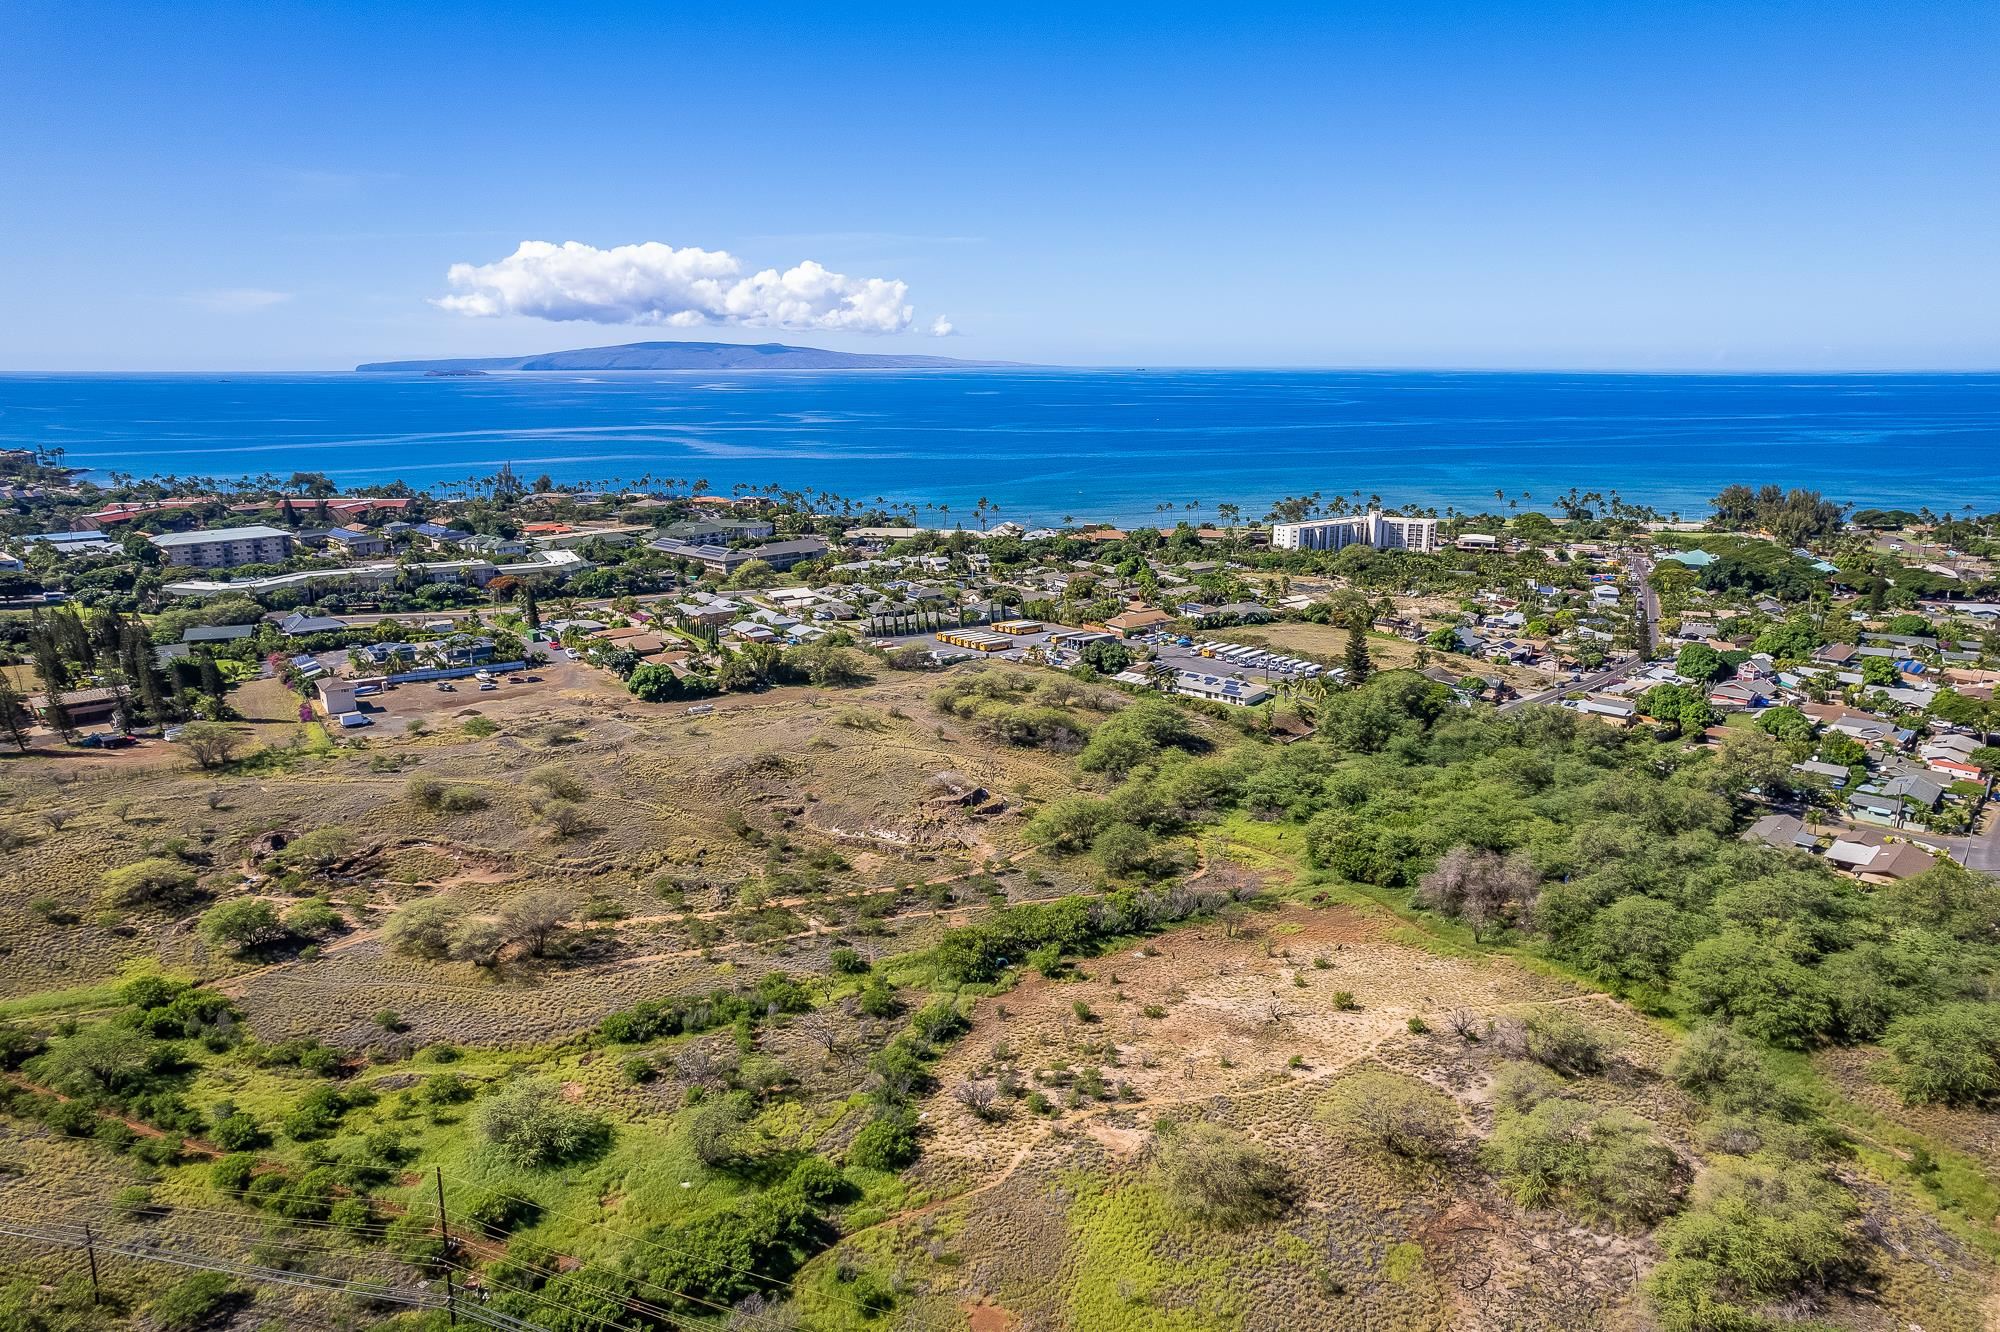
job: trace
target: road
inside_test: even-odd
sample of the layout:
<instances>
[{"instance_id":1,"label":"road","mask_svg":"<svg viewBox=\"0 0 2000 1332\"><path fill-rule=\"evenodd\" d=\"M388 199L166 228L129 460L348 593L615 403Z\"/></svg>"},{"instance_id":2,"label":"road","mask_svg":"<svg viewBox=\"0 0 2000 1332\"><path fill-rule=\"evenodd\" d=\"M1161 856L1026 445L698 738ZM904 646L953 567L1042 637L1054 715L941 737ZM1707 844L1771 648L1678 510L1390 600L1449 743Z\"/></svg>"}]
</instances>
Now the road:
<instances>
[{"instance_id":1,"label":"road","mask_svg":"<svg viewBox=\"0 0 2000 1332\"><path fill-rule=\"evenodd\" d=\"M1655 647L1660 617L1660 610L1657 592L1650 584L1650 575L1653 570L1653 564L1644 554L1635 551L1628 559L1628 566L1633 584L1638 591L1645 641L1648 647Z\"/></svg>"},{"instance_id":2,"label":"road","mask_svg":"<svg viewBox=\"0 0 2000 1332\"><path fill-rule=\"evenodd\" d=\"M1591 693L1623 680L1646 664L1646 658L1633 657L1578 680L1563 682L1548 690L1501 704L1500 711L1510 711L1526 705L1553 703L1570 693ZM1660 617L1658 597L1649 580L1654 564L1642 553L1633 552L1626 561L1632 584L1636 591L1644 628L1645 642L1655 645Z\"/></svg>"},{"instance_id":3,"label":"road","mask_svg":"<svg viewBox=\"0 0 2000 1332\"><path fill-rule=\"evenodd\" d=\"M1969 836L1940 836L1924 833L1910 834L1921 841L1942 845L1952 857L1968 868L1988 874L2000 875L2000 809L1990 809L1984 814L1984 829L1977 829Z\"/></svg>"}]
</instances>

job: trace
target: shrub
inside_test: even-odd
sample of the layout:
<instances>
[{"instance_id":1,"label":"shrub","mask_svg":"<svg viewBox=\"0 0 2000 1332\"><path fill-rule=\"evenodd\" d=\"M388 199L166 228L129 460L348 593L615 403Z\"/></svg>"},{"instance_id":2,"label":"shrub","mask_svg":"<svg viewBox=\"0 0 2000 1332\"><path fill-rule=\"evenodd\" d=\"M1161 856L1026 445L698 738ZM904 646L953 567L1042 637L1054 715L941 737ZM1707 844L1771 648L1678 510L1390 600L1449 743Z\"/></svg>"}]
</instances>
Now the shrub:
<instances>
[{"instance_id":1,"label":"shrub","mask_svg":"<svg viewBox=\"0 0 2000 1332\"><path fill-rule=\"evenodd\" d=\"M902 1170L915 1161L920 1153L916 1116L905 1108L883 1110L856 1134L847 1151L847 1164L861 1168L893 1172Z\"/></svg>"},{"instance_id":2,"label":"shrub","mask_svg":"<svg viewBox=\"0 0 2000 1332\"><path fill-rule=\"evenodd\" d=\"M1524 1114L1545 1100L1567 1094L1566 1084L1559 1076L1537 1064L1515 1060L1502 1065L1496 1074L1491 1091L1492 1101L1498 1111Z\"/></svg>"},{"instance_id":3,"label":"shrub","mask_svg":"<svg viewBox=\"0 0 2000 1332\"><path fill-rule=\"evenodd\" d=\"M245 1152L268 1143L269 1137L253 1117L245 1112L236 1111L217 1118L210 1135L211 1141L225 1152Z\"/></svg>"},{"instance_id":4,"label":"shrub","mask_svg":"<svg viewBox=\"0 0 2000 1332\"><path fill-rule=\"evenodd\" d=\"M214 771L226 765L234 755L242 738L228 726L220 722L196 721L183 727L178 741L199 767L206 771Z\"/></svg>"},{"instance_id":5,"label":"shrub","mask_svg":"<svg viewBox=\"0 0 2000 1332\"><path fill-rule=\"evenodd\" d=\"M384 939L392 950L403 954L436 960L448 955L453 930L460 915L451 905L436 899L422 899L408 904L393 913L383 927Z\"/></svg>"},{"instance_id":6,"label":"shrub","mask_svg":"<svg viewBox=\"0 0 2000 1332\"><path fill-rule=\"evenodd\" d=\"M200 896L195 873L181 860L165 857L152 857L107 871L101 876L107 899L114 906L148 906L167 907L184 905Z\"/></svg>"},{"instance_id":7,"label":"shrub","mask_svg":"<svg viewBox=\"0 0 2000 1332\"><path fill-rule=\"evenodd\" d=\"M255 1173L259 1160L253 1152L239 1151L218 1159L211 1168L210 1177L216 1188L227 1195L239 1195L247 1189Z\"/></svg>"},{"instance_id":8,"label":"shrub","mask_svg":"<svg viewBox=\"0 0 2000 1332\"><path fill-rule=\"evenodd\" d=\"M701 1163L712 1168L724 1166L737 1159L742 1128L748 1119L752 1108L747 1096L738 1094L706 1102L697 1107L690 1118L688 1129L690 1148Z\"/></svg>"},{"instance_id":9,"label":"shrub","mask_svg":"<svg viewBox=\"0 0 2000 1332\"><path fill-rule=\"evenodd\" d=\"M1831 1282L1857 1266L1859 1250L1851 1224L1859 1208L1847 1190L1814 1167L1796 1163L1728 1160L1715 1163L1696 1183L1688 1209L1662 1226L1656 1236L1666 1257L1647 1278L1646 1289L1666 1332L1749 1329L1765 1326L1756 1308L1797 1294L1810 1285Z\"/></svg>"},{"instance_id":10,"label":"shrub","mask_svg":"<svg viewBox=\"0 0 2000 1332\"><path fill-rule=\"evenodd\" d=\"M877 977L873 977L863 988L858 999L858 1005L862 1013L872 1017L889 1018L899 1011L900 1005L894 990Z\"/></svg>"},{"instance_id":11,"label":"shrub","mask_svg":"<svg viewBox=\"0 0 2000 1332\"><path fill-rule=\"evenodd\" d=\"M1671 1213L1677 1200L1676 1177L1680 1166L1673 1151L1645 1122L1623 1111L1603 1109L1563 1097L1549 1097L1522 1112L1504 1111L1486 1148L1487 1161L1505 1180L1519 1203L1529 1207L1556 1206L1589 1220L1646 1226Z\"/></svg>"},{"instance_id":12,"label":"shrub","mask_svg":"<svg viewBox=\"0 0 2000 1332\"><path fill-rule=\"evenodd\" d=\"M463 1213L464 1218L489 1238L497 1238L534 1223L539 1219L542 1210L539 1204L529 1200L499 1193L489 1193L477 1198Z\"/></svg>"},{"instance_id":13,"label":"shrub","mask_svg":"<svg viewBox=\"0 0 2000 1332\"><path fill-rule=\"evenodd\" d=\"M287 1136L297 1141L308 1141L325 1137L332 1133L348 1108L348 1101L336 1087L322 1085L310 1089L284 1118L281 1127Z\"/></svg>"},{"instance_id":14,"label":"shrub","mask_svg":"<svg viewBox=\"0 0 2000 1332\"><path fill-rule=\"evenodd\" d=\"M286 932L297 937L307 939L320 939L339 931L347 925L344 918L325 897L314 897L298 903L285 912L282 923Z\"/></svg>"},{"instance_id":15,"label":"shrub","mask_svg":"<svg viewBox=\"0 0 2000 1332\"><path fill-rule=\"evenodd\" d=\"M717 1212L686 1224L659 1227L642 1237L650 1245L639 1274L651 1289L671 1293L666 1302L674 1311L698 1315L782 1283L802 1257L823 1243L828 1230L819 1209L836 1198L845 1188L836 1169L816 1156L800 1162L785 1179L740 1207Z\"/></svg>"},{"instance_id":16,"label":"shrub","mask_svg":"<svg viewBox=\"0 0 2000 1332\"><path fill-rule=\"evenodd\" d=\"M246 1297L231 1278L219 1273L199 1272L181 1279L162 1291L147 1307L151 1321L164 1332L190 1332L218 1320Z\"/></svg>"},{"instance_id":17,"label":"shrub","mask_svg":"<svg viewBox=\"0 0 2000 1332\"><path fill-rule=\"evenodd\" d=\"M346 829L338 827L320 827L303 834L291 841L276 857L278 863L288 869L322 873L332 869L353 855L358 845L358 838Z\"/></svg>"},{"instance_id":18,"label":"shrub","mask_svg":"<svg viewBox=\"0 0 2000 1332\"><path fill-rule=\"evenodd\" d=\"M1381 1070L1365 1069L1345 1077L1333 1088L1325 1108L1326 1117L1346 1139L1380 1148L1404 1160L1430 1164L1442 1163L1452 1155L1458 1143L1460 1120L1451 1098L1416 1079Z\"/></svg>"},{"instance_id":19,"label":"shrub","mask_svg":"<svg viewBox=\"0 0 2000 1332\"><path fill-rule=\"evenodd\" d=\"M1179 1127L1161 1143L1155 1169L1161 1187L1172 1203L1197 1222L1222 1228L1234 1228L1277 1217L1289 1207L1293 1190L1287 1175L1264 1152L1239 1133L1218 1124L1203 1122Z\"/></svg>"},{"instance_id":20,"label":"shrub","mask_svg":"<svg viewBox=\"0 0 2000 1332\"><path fill-rule=\"evenodd\" d=\"M1564 1010L1546 1007L1531 1014L1522 1022L1523 1051L1538 1063L1565 1075L1588 1075L1602 1071L1610 1048L1610 1041L1599 1029Z\"/></svg>"},{"instance_id":21,"label":"shrub","mask_svg":"<svg viewBox=\"0 0 2000 1332\"><path fill-rule=\"evenodd\" d=\"M1419 882L1416 899L1425 906L1455 916L1470 926L1475 941L1481 939L1489 928L1521 918L1531 909L1541 880L1531 860L1523 853L1503 857L1491 851L1460 845L1447 852Z\"/></svg>"},{"instance_id":22,"label":"shrub","mask_svg":"<svg viewBox=\"0 0 2000 1332\"><path fill-rule=\"evenodd\" d=\"M550 764L536 769L529 774L529 781L554 799L570 801L582 801L587 793L587 788L582 781L565 769L555 764Z\"/></svg>"},{"instance_id":23,"label":"shrub","mask_svg":"<svg viewBox=\"0 0 2000 1332\"><path fill-rule=\"evenodd\" d=\"M1896 1059L1886 1076L1907 1104L1982 1105L2000 1097L2000 1004L1967 1001L1949 1004L1931 1012L1898 1018L1891 1023L1882 1043Z\"/></svg>"},{"instance_id":24,"label":"shrub","mask_svg":"<svg viewBox=\"0 0 2000 1332\"><path fill-rule=\"evenodd\" d=\"M452 960L469 963L483 967L495 967L509 940L508 934L500 922L479 918L460 920L450 932L447 954Z\"/></svg>"},{"instance_id":25,"label":"shrub","mask_svg":"<svg viewBox=\"0 0 2000 1332\"><path fill-rule=\"evenodd\" d=\"M504 1159L522 1167L541 1168L580 1158L604 1146L611 1131L605 1121L567 1104L555 1084L533 1079L490 1097L480 1109L479 1124L482 1133Z\"/></svg>"},{"instance_id":26,"label":"shrub","mask_svg":"<svg viewBox=\"0 0 2000 1332\"><path fill-rule=\"evenodd\" d=\"M1724 1026L1707 1026L1690 1034L1666 1069L1670 1077L1686 1091L1726 1114L1772 1114L1785 1118L1796 1118L1806 1109L1796 1095L1778 1086L1755 1047L1734 1031Z\"/></svg>"},{"instance_id":27,"label":"shrub","mask_svg":"<svg viewBox=\"0 0 2000 1332\"><path fill-rule=\"evenodd\" d=\"M843 947L833 949L829 954L829 965L834 974L847 975L854 975L866 973L871 969L869 964L854 948Z\"/></svg>"},{"instance_id":28,"label":"shrub","mask_svg":"<svg viewBox=\"0 0 2000 1332\"><path fill-rule=\"evenodd\" d=\"M1144 875L1158 876L1171 872L1178 863L1170 848L1151 832L1130 823L1120 821L1111 823L1091 842L1091 852L1107 874L1117 877Z\"/></svg>"},{"instance_id":29,"label":"shrub","mask_svg":"<svg viewBox=\"0 0 2000 1332\"><path fill-rule=\"evenodd\" d=\"M489 804L488 795L478 787L467 785L456 785L445 789L439 794L436 808L443 813L470 813L485 809Z\"/></svg>"},{"instance_id":30,"label":"shrub","mask_svg":"<svg viewBox=\"0 0 2000 1332\"><path fill-rule=\"evenodd\" d=\"M471 1082L459 1074L447 1072L428 1077L417 1090L417 1097L426 1104L434 1106L459 1104L472 1100L477 1090Z\"/></svg>"}]
</instances>

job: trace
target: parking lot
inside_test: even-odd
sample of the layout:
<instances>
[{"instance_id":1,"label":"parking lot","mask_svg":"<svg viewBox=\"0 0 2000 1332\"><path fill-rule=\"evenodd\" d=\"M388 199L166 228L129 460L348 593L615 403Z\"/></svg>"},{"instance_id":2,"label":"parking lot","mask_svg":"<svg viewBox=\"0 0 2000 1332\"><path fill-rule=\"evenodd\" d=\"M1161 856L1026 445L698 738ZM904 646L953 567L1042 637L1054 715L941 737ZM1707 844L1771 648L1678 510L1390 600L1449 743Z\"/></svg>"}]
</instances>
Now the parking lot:
<instances>
[{"instance_id":1,"label":"parking lot","mask_svg":"<svg viewBox=\"0 0 2000 1332\"><path fill-rule=\"evenodd\" d=\"M1339 668L1327 668L1317 663L1253 647L1232 644L1195 635L1185 645L1175 637L1159 635L1132 640L1131 646L1149 648L1161 661L1178 669L1197 671L1203 674L1273 683L1285 680L1303 680L1326 676L1338 678Z\"/></svg>"},{"instance_id":2,"label":"parking lot","mask_svg":"<svg viewBox=\"0 0 2000 1332\"><path fill-rule=\"evenodd\" d=\"M1220 677L1273 683L1284 680L1303 680L1325 675L1338 678L1338 669L1264 650L1194 636L1184 645L1176 635L1143 635L1124 642L1129 649L1149 652L1168 666ZM1055 640L1089 633L1084 629L1046 624L1039 632L1004 636L1016 640L1012 647L984 653L943 643L931 632L884 637L868 640L891 649L916 644L941 655L941 659L964 660L983 658L1023 662L1030 647L1039 647L1050 664L1059 668L1074 665L1079 659L1075 649ZM981 625L964 632L991 633L991 626Z\"/></svg>"}]
</instances>

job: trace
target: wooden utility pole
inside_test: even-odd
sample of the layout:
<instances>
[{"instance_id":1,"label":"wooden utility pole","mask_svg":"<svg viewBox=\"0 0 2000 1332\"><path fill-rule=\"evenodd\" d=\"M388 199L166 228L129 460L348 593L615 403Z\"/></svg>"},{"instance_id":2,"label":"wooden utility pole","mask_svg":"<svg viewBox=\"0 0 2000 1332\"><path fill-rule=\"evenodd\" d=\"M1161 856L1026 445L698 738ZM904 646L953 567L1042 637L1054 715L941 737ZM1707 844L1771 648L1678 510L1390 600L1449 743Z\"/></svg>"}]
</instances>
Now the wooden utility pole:
<instances>
[{"instance_id":1,"label":"wooden utility pole","mask_svg":"<svg viewBox=\"0 0 2000 1332\"><path fill-rule=\"evenodd\" d=\"M84 1226L85 1245L93 1296L93 1304L101 1303L101 1293L99 1283L99 1275L94 1250L94 1236L90 1226L87 1222Z\"/></svg>"},{"instance_id":2,"label":"wooden utility pole","mask_svg":"<svg viewBox=\"0 0 2000 1332\"><path fill-rule=\"evenodd\" d=\"M451 1325L456 1326L455 1298L450 1264L452 1244L448 1229L441 1165L434 1168L439 1212L439 1228L444 1251L444 1280L446 1289L448 1317Z\"/></svg>"}]
</instances>

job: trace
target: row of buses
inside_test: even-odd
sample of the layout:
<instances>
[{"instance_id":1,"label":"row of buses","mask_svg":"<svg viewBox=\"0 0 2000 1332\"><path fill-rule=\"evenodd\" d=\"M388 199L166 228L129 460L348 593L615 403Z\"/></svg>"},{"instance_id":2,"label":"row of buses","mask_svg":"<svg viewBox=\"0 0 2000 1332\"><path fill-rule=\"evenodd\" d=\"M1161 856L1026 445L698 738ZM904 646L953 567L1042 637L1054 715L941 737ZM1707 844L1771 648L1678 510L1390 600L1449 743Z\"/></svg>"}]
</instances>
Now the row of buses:
<instances>
[{"instance_id":1,"label":"row of buses","mask_svg":"<svg viewBox=\"0 0 2000 1332\"><path fill-rule=\"evenodd\" d=\"M1205 641L1199 641L1192 645L1199 655L1241 667L1310 679L1321 675L1325 668L1314 662L1291 658L1252 646Z\"/></svg>"}]
</instances>

